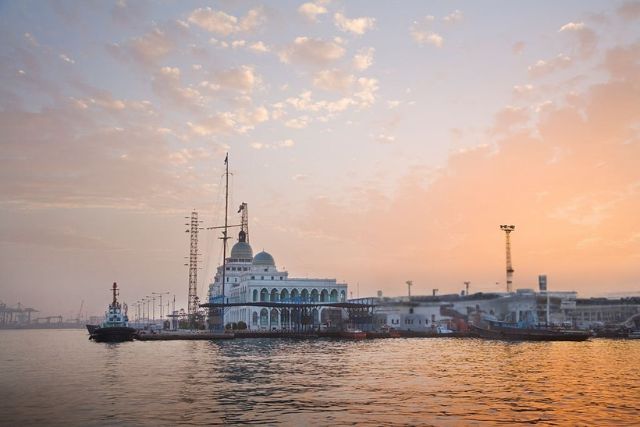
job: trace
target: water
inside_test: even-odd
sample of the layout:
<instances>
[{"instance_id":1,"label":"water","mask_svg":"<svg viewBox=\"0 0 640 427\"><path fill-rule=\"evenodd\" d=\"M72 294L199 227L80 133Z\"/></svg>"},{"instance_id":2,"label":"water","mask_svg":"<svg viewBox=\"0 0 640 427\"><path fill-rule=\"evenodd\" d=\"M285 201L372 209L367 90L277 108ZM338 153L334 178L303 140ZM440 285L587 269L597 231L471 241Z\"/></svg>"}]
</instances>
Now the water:
<instances>
[{"instance_id":1,"label":"water","mask_svg":"<svg viewBox=\"0 0 640 427\"><path fill-rule=\"evenodd\" d=\"M259 424L314 425L370 424L375 425L470 425L535 423L553 425L639 425L640 400L640 341L593 340L581 343L510 343L465 339L395 339L362 341L249 339L215 342L191 341L141 342L102 344L88 341L86 331L72 330L45 331L41 330L11 331L0 331L0 424L64 426L163 425Z\"/></svg>"}]
</instances>

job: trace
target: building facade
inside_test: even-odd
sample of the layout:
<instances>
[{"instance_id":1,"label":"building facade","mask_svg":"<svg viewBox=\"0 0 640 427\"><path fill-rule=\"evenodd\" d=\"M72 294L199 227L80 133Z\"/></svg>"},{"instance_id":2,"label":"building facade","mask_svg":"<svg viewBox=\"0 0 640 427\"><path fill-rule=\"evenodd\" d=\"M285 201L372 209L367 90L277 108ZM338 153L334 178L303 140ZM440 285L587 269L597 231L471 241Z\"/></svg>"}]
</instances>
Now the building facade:
<instances>
[{"instance_id":1,"label":"building facade","mask_svg":"<svg viewBox=\"0 0 640 427\"><path fill-rule=\"evenodd\" d=\"M290 278L287 271L278 269L272 255L263 251L253 256L253 250L246 238L246 234L241 230L237 241L232 248L230 255L226 260L224 274L222 265L218 267L213 281L209 287L209 303L215 303L224 300L229 303L289 302L296 303L323 302L345 302L347 297L347 283L337 283L337 279L322 279ZM295 321L299 323L300 319L294 319L296 312L291 308L252 306L227 307L224 314L224 325L242 322L246 324L248 329L257 330L289 330ZM318 327L322 324L329 324L342 318L341 310L327 307L318 307L310 310L308 322Z\"/></svg>"}]
</instances>

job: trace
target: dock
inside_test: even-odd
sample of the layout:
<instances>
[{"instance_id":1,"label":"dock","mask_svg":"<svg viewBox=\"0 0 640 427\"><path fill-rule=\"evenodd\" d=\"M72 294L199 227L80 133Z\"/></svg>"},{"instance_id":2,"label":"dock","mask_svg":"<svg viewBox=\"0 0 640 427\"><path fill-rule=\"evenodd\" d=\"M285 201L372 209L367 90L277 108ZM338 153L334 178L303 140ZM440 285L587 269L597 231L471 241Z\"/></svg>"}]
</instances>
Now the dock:
<instances>
[{"instance_id":1,"label":"dock","mask_svg":"<svg viewBox=\"0 0 640 427\"><path fill-rule=\"evenodd\" d=\"M190 332L170 331L172 332L150 333L140 333L136 334L135 339L141 341L160 341L183 340L223 340L234 339L234 333L223 333L201 332Z\"/></svg>"}]
</instances>

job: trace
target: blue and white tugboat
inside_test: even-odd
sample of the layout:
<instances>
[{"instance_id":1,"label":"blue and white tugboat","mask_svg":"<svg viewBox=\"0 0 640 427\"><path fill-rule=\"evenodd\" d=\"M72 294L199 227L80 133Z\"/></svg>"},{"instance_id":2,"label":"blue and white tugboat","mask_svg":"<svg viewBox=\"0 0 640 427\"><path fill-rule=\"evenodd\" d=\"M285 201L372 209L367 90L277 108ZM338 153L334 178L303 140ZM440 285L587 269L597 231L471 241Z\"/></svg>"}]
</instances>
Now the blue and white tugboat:
<instances>
[{"instance_id":1,"label":"blue and white tugboat","mask_svg":"<svg viewBox=\"0 0 640 427\"><path fill-rule=\"evenodd\" d=\"M93 339L97 342L115 342L132 341L137 333L136 329L129 327L128 322L126 303L124 307L117 301L118 291L117 284L114 281L112 290L113 294L113 300L105 314L105 320L99 325L86 325L90 335L89 339Z\"/></svg>"}]
</instances>

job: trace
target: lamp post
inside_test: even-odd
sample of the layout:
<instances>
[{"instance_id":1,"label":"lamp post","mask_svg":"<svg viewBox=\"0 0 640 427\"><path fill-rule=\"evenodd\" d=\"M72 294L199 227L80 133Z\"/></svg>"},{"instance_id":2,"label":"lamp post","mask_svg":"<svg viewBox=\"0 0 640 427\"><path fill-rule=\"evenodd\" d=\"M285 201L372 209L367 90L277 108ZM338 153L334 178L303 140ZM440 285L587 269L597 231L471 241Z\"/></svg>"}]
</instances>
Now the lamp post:
<instances>
[{"instance_id":1,"label":"lamp post","mask_svg":"<svg viewBox=\"0 0 640 427\"><path fill-rule=\"evenodd\" d=\"M156 295L159 297L160 314L160 318L161 322L163 318L163 310L162 299L162 295L168 295L171 293L167 292L163 292L159 293L154 292L151 294Z\"/></svg>"},{"instance_id":2,"label":"lamp post","mask_svg":"<svg viewBox=\"0 0 640 427\"><path fill-rule=\"evenodd\" d=\"M151 300L150 296L146 296L147 308L147 323L149 323L150 319L150 304Z\"/></svg>"}]
</instances>

